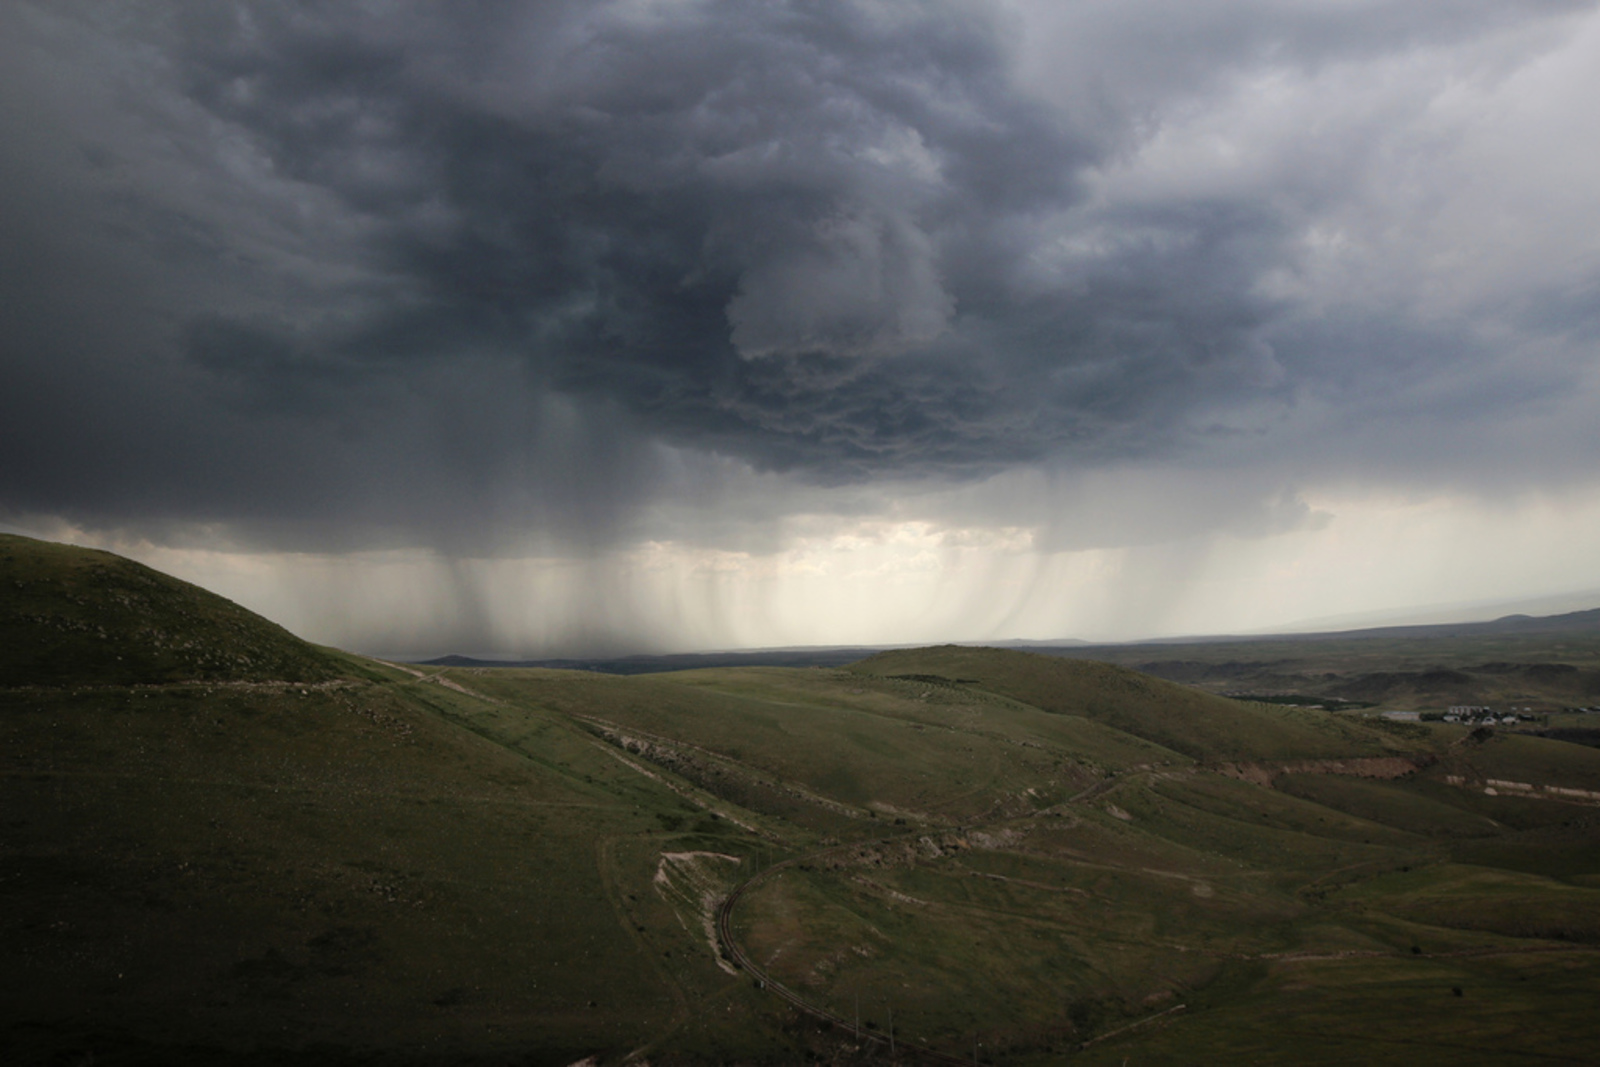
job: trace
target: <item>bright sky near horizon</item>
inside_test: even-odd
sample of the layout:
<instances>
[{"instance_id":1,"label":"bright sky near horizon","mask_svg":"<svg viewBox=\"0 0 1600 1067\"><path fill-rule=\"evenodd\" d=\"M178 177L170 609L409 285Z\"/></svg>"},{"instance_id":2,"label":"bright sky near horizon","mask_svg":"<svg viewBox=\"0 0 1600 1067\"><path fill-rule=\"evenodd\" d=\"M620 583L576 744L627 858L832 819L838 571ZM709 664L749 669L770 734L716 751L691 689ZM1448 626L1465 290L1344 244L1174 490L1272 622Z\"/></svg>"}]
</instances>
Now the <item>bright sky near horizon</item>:
<instances>
[{"instance_id":1,"label":"bright sky near horizon","mask_svg":"<svg viewBox=\"0 0 1600 1067\"><path fill-rule=\"evenodd\" d=\"M1315 619L1396 617L1600 591L1600 10L1594 2L1242 0L940 3L828 0L300 4L16 0L0 14L0 528L117 549L235 598L311 639L384 654L564 655L768 646L1243 632Z\"/></svg>"}]
</instances>

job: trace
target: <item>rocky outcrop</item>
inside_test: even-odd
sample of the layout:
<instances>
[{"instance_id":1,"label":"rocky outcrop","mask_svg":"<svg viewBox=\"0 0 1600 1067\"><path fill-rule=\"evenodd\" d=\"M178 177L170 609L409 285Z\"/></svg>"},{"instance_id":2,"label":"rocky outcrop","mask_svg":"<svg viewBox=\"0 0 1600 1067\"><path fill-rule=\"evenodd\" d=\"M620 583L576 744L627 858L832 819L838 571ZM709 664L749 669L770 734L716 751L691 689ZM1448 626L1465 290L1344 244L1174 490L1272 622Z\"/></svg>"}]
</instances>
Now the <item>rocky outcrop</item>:
<instances>
[{"instance_id":1,"label":"rocky outcrop","mask_svg":"<svg viewBox=\"0 0 1600 1067\"><path fill-rule=\"evenodd\" d=\"M1226 762L1208 765L1206 769L1235 779L1269 787L1277 777L1287 774L1330 774L1375 779L1395 779L1405 777L1435 762L1435 756L1424 755L1413 757L1398 756L1286 761L1274 763L1256 762Z\"/></svg>"}]
</instances>

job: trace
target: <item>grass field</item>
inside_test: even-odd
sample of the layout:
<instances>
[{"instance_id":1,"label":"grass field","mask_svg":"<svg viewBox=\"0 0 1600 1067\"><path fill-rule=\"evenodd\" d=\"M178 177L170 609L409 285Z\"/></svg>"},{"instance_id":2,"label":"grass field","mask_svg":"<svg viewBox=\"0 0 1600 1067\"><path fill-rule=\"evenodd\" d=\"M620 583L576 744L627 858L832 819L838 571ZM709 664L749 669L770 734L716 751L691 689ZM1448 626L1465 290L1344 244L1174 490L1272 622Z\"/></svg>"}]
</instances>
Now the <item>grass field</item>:
<instances>
[{"instance_id":1,"label":"grass field","mask_svg":"<svg viewBox=\"0 0 1600 1067\"><path fill-rule=\"evenodd\" d=\"M532 1064L886 1062L891 1026L901 1063L944 1055L992 1064L1097 1063L1593 1062L1600 1054L1600 806L1544 788L1600 790L1600 751L1560 741L1426 725L1385 727L1349 714L1236 702L1112 666L977 648L887 652L846 669L734 668L624 677L572 671L405 668L306 645L217 598L107 557L9 539L0 549L27 596L3 601L7 681L0 693L0 1055L8 1063L320 1062ZM732 945L716 936L718 905L745 884L727 920Z\"/></svg>"}]
</instances>

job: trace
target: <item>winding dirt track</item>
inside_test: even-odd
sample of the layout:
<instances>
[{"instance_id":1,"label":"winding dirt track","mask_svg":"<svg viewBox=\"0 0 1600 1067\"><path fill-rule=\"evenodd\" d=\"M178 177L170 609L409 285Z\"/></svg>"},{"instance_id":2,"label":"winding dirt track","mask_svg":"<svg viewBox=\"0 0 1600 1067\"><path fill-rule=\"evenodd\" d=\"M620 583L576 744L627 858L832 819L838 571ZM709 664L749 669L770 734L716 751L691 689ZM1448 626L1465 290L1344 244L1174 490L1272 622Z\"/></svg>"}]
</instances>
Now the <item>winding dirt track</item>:
<instances>
[{"instance_id":1,"label":"winding dirt track","mask_svg":"<svg viewBox=\"0 0 1600 1067\"><path fill-rule=\"evenodd\" d=\"M853 1022L807 1001L794 991L774 979L745 953L732 935L731 919L735 907L745 893L781 870L859 849L882 846L913 837L923 831L919 830L869 841L834 846L777 863L753 875L735 888L719 905L715 918L715 929L722 948L733 962L753 977L762 988L772 992L806 1014L849 1032L856 1029ZM907 1058L922 1062L964 1065L973 1061L936 1050L918 1042L894 1040L882 1033L857 1031L856 1038L892 1050L896 1059ZM1067 804L1082 802L1097 797L1133 776L1126 773L1108 776L1068 799ZM1094 1041L1102 1041L1184 1010L1185 1005L1178 1005L1100 1036Z\"/></svg>"},{"instance_id":2,"label":"winding dirt track","mask_svg":"<svg viewBox=\"0 0 1600 1067\"><path fill-rule=\"evenodd\" d=\"M904 1052L926 1062L953 1064L969 1064L968 1059L941 1052L916 1042L891 1040L889 1036L874 1032L860 1032L853 1022L809 1002L780 982L776 981L744 952L732 935L731 919L735 906L745 893L778 871L806 862L813 862L835 854L892 843L903 838L915 836L916 832L836 846L777 863L757 873L737 886L720 904L715 919L716 933L723 949L733 962L752 976L762 988L771 991L807 1015L848 1031L855 1030L857 1039L874 1043L885 1048L892 1048L897 1059ZM1110 775L1070 798L1067 803L1079 802L1099 795L1125 779L1128 775Z\"/></svg>"},{"instance_id":3,"label":"winding dirt track","mask_svg":"<svg viewBox=\"0 0 1600 1067\"><path fill-rule=\"evenodd\" d=\"M723 900L716 913L716 932L723 948L734 963L752 976L761 987L774 993L806 1014L848 1031L854 1029L851 1021L808 1002L756 965L740 947L732 936L731 917L735 906L744 893L776 872L803 862L811 862L833 854L890 843L910 834L839 846L776 863L741 883ZM970 1063L968 1059L953 1056L914 1042L895 1040L880 1033L858 1032L857 1039L874 1043L884 1048L892 1048L897 1059L907 1056L926 1062L963 1065Z\"/></svg>"}]
</instances>

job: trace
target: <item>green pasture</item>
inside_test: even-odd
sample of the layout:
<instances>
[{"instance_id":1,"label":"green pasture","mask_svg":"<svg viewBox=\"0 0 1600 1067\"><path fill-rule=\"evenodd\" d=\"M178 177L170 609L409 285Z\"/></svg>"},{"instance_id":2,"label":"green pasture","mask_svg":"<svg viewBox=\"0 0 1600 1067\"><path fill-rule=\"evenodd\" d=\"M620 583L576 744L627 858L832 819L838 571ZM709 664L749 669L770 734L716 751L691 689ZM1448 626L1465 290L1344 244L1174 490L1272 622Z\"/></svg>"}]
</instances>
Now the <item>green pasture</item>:
<instances>
[{"instance_id":1,"label":"green pasture","mask_svg":"<svg viewBox=\"0 0 1600 1067\"><path fill-rule=\"evenodd\" d=\"M1449 957L1409 956L1278 962L1232 975L1201 995L1190 997L1185 1011L1085 1049L1070 1062L1096 1065L1237 1062L1257 1064L1430 1064L1585 1063L1594 1061L1597 1040L1592 1008L1600 988L1600 954L1588 950L1519 952L1512 948L1505 952ZM1017 1063L1048 1063L1050 1057L1017 1057Z\"/></svg>"}]
</instances>

